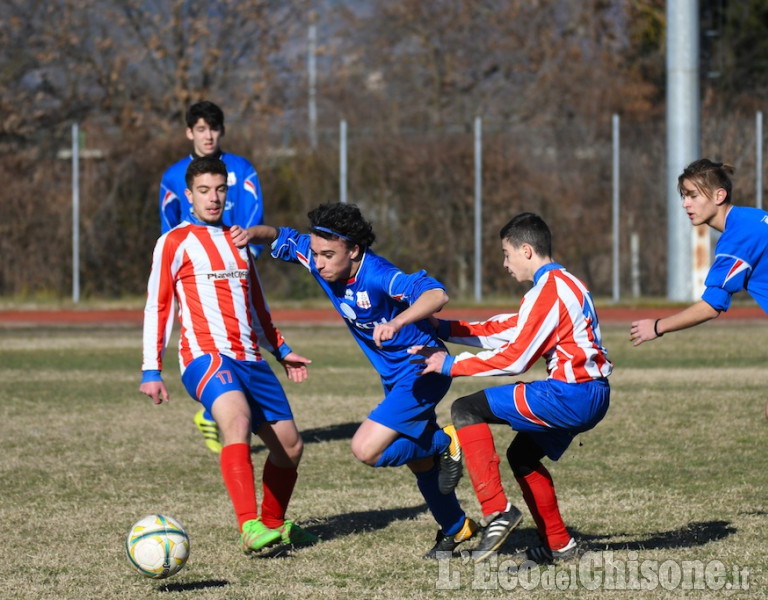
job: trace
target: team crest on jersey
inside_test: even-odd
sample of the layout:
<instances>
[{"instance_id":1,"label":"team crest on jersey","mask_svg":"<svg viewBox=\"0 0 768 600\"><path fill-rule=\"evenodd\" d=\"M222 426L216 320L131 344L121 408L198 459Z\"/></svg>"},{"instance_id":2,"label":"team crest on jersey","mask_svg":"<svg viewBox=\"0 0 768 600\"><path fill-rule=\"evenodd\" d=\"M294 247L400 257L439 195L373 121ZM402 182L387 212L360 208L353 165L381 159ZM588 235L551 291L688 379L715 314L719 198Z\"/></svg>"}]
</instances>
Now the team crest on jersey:
<instances>
[{"instance_id":1,"label":"team crest on jersey","mask_svg":"<svg viewBox=\"0 0 768 600\"><path fill-rule=\"evenodd\" d=\"M229 171L227 177L227 185L231 187L237 184L237 177L235 172Z\"/></svg>"},{"instance_id":2,"label":"team crest on jersey","mask_svg":"<svg viewBox=\"0 0 768 600\"><path fill-rule=\"evenodd\" d=\"M367 309L371 307L370 299L366 291L359 291L356 295L356 302L357 306L363 309Z\"/></svg>"}]
</instances>

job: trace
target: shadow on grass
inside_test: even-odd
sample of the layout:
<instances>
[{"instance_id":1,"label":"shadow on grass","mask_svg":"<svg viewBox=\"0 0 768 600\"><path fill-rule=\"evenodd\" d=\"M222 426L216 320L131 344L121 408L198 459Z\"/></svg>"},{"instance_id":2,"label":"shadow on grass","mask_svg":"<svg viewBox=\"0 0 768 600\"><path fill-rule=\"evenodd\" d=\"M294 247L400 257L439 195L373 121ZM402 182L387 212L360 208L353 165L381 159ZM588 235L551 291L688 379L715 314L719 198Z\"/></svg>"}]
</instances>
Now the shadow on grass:
<instances>
[{"instance_id":1,"label":"shadow on grass","mask_svg":"<svg viewBox=\"0 0 768 600\"><path fill-rule=\"evenodd\" d=\"M310 524L304 528L326 541L353 534L385 528L392 523L397 521L414 519L427 510L426 504L416 505L416 506L353 512L336 515L322 520L314 524Z\"/></svg>"},{"instance_id":2,"label":"shadow on grass","mask_svg":"<svg viewBox=\"0 0 768 600\"><path fill-rule=\"evenodd\" d=\"M186 591L203 590L213 588L221 588L229 585L229 582L225 580L205 580L207 581L202 581L183 583L170 583L157 588L159 592L179 592Z\"/></svg>"},{"instance_id":3,"label":"shadow on grass","mask_svg":"<svg viewBox=\"0 0 768 600\"><path fill-rule=\"evenodd\" d=\"M646 534L636 533L619 533L609 536L582 534L575 530L570 530L573 536L591 550L635 551L663 549L688 548L705 545L710 542L720 540L737 533L737 529L728 521L719 521L692 522L678 529L659 532L650 532ZM530 528L522 528L513 533L502 548L502 553L513 552L529 546L541 545L536 529Z\"/></svg>"},{"instance_id":4,"label":"shadow on grass","mask_svg":"<svg viewBox=\"0 0 768 600\"><path fill-rule=\"evenodd\" d=\"M301 435L305 444L351 439L360 426L360 422L350 422L346 423L338 424L328 426L308 429L301 431ZM251 448L251 454L257 454L267 449L262 443L261 445L259 438L254 436Z\"/></svg>"}]
</instances>

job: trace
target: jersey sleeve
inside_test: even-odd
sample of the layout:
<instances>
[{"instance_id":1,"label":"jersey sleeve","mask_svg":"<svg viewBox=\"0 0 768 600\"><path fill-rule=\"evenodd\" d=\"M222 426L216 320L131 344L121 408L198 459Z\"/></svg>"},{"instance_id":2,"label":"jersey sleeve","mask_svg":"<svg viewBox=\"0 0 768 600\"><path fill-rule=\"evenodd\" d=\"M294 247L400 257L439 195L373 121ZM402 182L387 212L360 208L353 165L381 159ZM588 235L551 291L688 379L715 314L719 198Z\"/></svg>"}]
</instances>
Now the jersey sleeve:
<instances>
[{"instance_id":1,"label":"jersey sleeve","mask_svg":"<svg viewBox=\"0 0 768 600\"><path fill-rule=\"evenodd\" d=\"M262 192L258 176L253 166L246 161L245 164L245 172L242 185L243 187L241 198L244 202L240 209L242 217L240 225L245 229L251 226L264 224L264 206ZM258 258L263 250L263 246L256 244L250 244L251 254Z\"/></svg>"},{"instance_id":2,"label":"jersey sleeve","mask_svg":"<svg viewBox=\"0 0 768 600\"><path fill-rule=\"evenodd\" d=\"M518 375L528 370L554 343L552 338L556 333L559 320L557 290L553 281L539 289L533 289L525 297L515 326L506 334L510 337L510 341L495 348L475 354L467 352L456 355L449 365L451 377L469 376Z\"/></svg>"},{"instance_id":3,"label":"jersey sleeve","mask_svg":"<svg viewBox=\"0 0 768 600\"><path fill-rule=\"evenodd\" d=\"M174 259L173 244L169 243L168 236L164 235L159 238L153 253L152 265L147 287L147 297L144 310L143 333L143 352L142 371L162 371L163 356L172 331L173 323L174 283L173 263Z\"/></svg>"},{"instance_id":4,"label":"jersey sleeve","mask_svg":"<svg viewBox=\"0 0 768 600\"><path fill-rule=\"evenodd\" d=\"M407 274L393 266L382 274L384 278L389 280L384 287L388 292L389 296L395 300L401 302L405 302L409 305L416 301L424 292L434 289L440 289L445 291L445 287L437 280L427 275L426 271L422 270L412 274Z\"/></svg>"},{"instance_id":5,"label":"jersey sleeve","mask_svg":"<svg viewBox=\"0 0 768 600\"><path fill-rule=\"evenodd\" d=\"M278 236L272 244L272 249L271 254L274 258L288 262L292 262L300 264L310 271L312 270L311 261L310 236L307 234L299 234L295 229L284 227L278 229Z\"/></svg>"},{"instance_id":6,"label":"jersey sleeve","mask_svg":"<svg viewBox=\"0 0 768 600\"><path fill-rule=\"evenodd\" d=\"M727 311L730 307L732 295L744 289L752 271L752 267L744 259L728 254L717 254L705 280L705 291L701 298L717 311Z\"/></svg>"},{"instance_id":7,"label":"jersey sleeve","mask_svg":"<svg viewBox=\"0 0 768 600\"><path fill-rule=\"evenodd\" d=\"M171 181L167 170L162 179L160 187L159 206L159 211L161 227L161 233L166 233L178 225L181 221L181 199L173 190Z\"/></svg>"},{"instance_id":8,"label":"jersey sleeve","mask_svg":"<svg viewBox=\"0 0 768 600\"><path fill-rule=\"evenodd\" d=\"M477 322L439 320L438 334L441 339L448 342L487 349L497 349L507 345L516 339L518 330L517 326L519 315L516 313L496 315L485 321Z\"/></svg>"},{"instance_id":9,"label":"jersey sleeve","mask_svg":"<svg viewBox=\"0 0 768 600\"><path fill-rule=\"evenodd\" d=\"M253 264L253 260L249 260L250 298L252 309L252 327L256 335L259 346L273 354L280 361L292 351L279 331L273 323L257 270Z\"/></svg>"}]
</instances>

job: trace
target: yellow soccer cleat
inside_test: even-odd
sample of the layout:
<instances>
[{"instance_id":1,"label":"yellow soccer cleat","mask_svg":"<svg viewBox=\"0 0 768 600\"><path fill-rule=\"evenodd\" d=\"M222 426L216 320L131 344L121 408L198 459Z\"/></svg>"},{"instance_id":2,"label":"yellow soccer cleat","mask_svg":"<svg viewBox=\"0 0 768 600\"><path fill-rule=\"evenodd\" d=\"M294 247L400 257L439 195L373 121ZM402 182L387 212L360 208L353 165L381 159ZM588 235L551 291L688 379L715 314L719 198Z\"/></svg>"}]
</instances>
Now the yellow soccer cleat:
<instances>
[{"instance_id":1,"label":"yellow soccer cleat","mask_svg":"<svg viewBox=\"0 0 768 600\"><path fill-rule=\"evenodd\" d=\"M219 440L219 434L218 427L215 421L206 419L204 415L206 410L202 408L194 415L194 422L204 437L206 446L210 451L217 454L221 453L222 446Z\"/></svg>"}]
</instances>

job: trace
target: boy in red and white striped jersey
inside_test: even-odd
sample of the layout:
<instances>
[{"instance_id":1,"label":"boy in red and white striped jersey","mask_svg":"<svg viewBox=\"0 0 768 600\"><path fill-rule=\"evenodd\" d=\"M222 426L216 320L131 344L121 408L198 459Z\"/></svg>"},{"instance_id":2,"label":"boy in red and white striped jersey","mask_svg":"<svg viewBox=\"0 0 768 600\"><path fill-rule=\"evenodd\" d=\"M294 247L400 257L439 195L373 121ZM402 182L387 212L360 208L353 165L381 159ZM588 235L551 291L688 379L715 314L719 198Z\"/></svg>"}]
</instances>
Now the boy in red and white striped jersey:
<instances>
[{"instance_id":1,"label":"boy in red and white striped jersey","mask_svg":"<svg viewBox=\"0 0 768 600\"><path fill-rule=\"evenodd\" d=\"M260 347L271 352L283 366L289 379L297 383L306 379L309 360L293 352L273 324L249 249L234 246L229 228L222 224L227 188L227 166L216 157L194 158L186 172L186 194L193 210L185 222L161 236L155 246L144 317L142 380L139 390L158 404L170 399L161 375L163 355L172 329L174 299L178 302L181 327L179 354L182 381L190 395L212 413L224 440L220 458L221 471L239 523L242 550L248 553L277 544L297 545L315 543L319 538L284 518L295 485L303 444L282 386L260 353ZM263 472L263 501L259 517L250 449L251 433L257 433L269 450Z\"/></svg>"},{"instance_id":2,"label":"boy in red and white striped jersey","mask_svg":"<svg viewBox=\"0 0 768 600\"><path fill-rule=\"evenodd\" d=\"M557 461L577 434L592 428L605 416L609 403L610 389L607 378L613 369L602 343L594 302L584 284L551 258L551 231L538 215L522 212L505 225L500 232L505 268L518 282L533 282L533 287L525 294L517 314L499 315L483 322L433 320L441 339L486 349L476 354L467 352L452 356L442 349L415 346L410 350L424 365L422 374L434 372L452 376L520 375L542 357L547 363L548 379L493 387L454 401L451 412L460 447L487 525L472 557L479 563L497 551L522 518L522 512L509 502L500 481L499 460L488 423L507 424L518 432L507 451L507 458L542 538L542 545L527 549L523 559L540 563L558 562L576 556L577 544L568 532L561 517L551 476L540 460L545 456ZM441 456L441 490L454 489L461 475L460 457L445 455Z\"/></svg>"}]
</instances>

